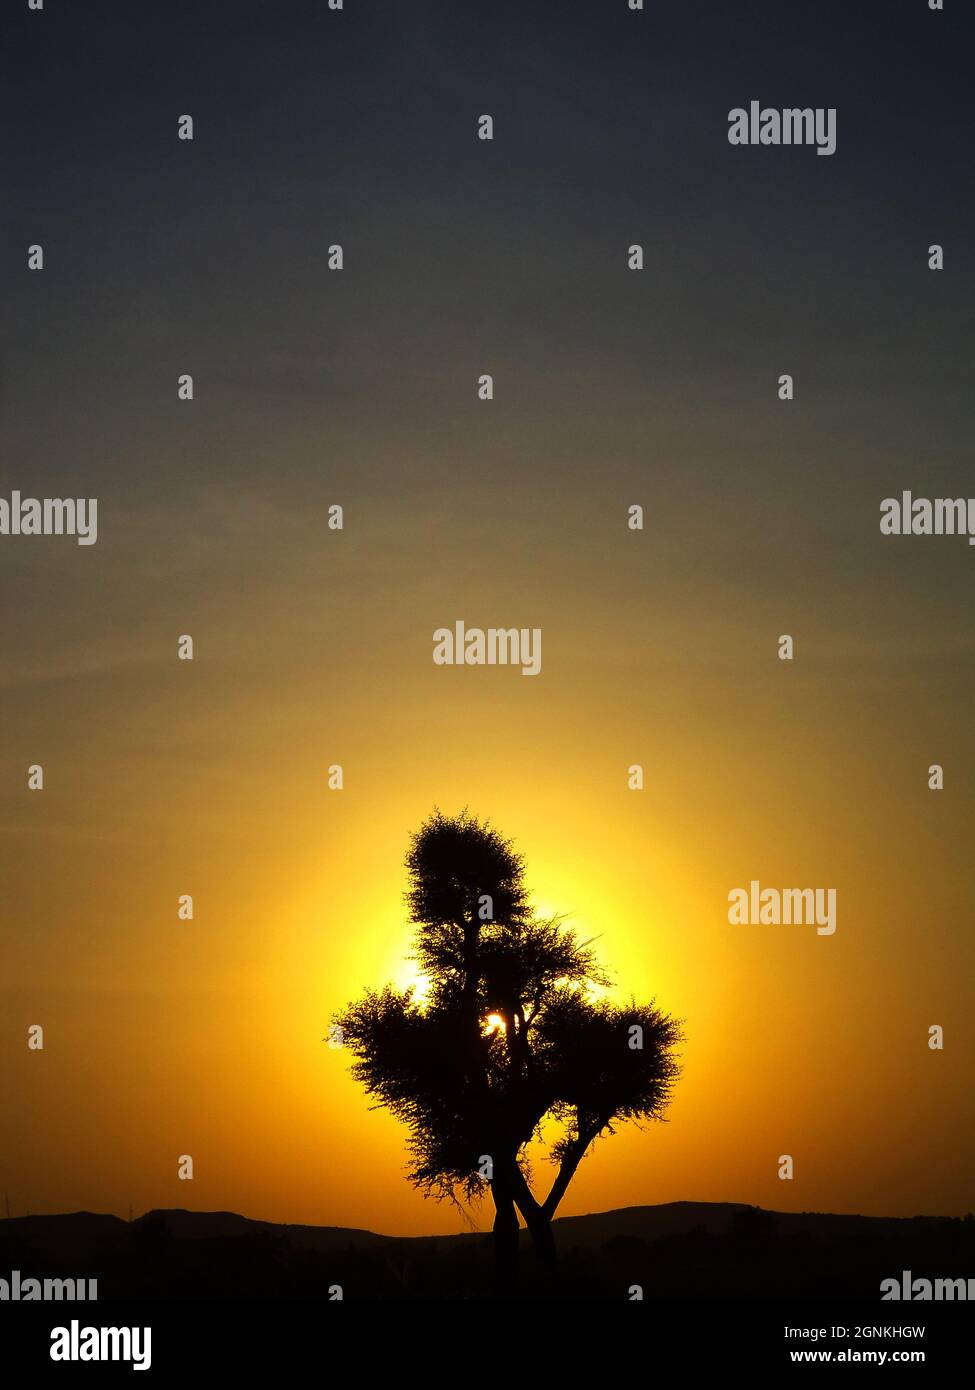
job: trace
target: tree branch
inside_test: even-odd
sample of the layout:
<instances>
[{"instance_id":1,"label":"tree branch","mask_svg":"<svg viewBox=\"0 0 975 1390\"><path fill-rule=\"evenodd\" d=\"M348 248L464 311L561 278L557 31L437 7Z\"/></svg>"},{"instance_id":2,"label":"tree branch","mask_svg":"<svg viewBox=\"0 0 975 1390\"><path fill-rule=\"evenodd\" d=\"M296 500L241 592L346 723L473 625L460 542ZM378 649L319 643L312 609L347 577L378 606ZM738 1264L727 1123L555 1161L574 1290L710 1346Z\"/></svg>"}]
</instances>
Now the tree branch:
<instances>
[{"instance_id":1,"label":"tree branch","mask_svg":"<svg viewBox=\"0 0 975 1390\"><path fill-rule=\"evenodd\" d=\"M608 1122L608 1118L598 1120L588 1128L582 1129L563 1157L553 1185L541 1208L542 1212L548 1220L552 1219L587 1149Z\"/></svg>"}]
</instances>

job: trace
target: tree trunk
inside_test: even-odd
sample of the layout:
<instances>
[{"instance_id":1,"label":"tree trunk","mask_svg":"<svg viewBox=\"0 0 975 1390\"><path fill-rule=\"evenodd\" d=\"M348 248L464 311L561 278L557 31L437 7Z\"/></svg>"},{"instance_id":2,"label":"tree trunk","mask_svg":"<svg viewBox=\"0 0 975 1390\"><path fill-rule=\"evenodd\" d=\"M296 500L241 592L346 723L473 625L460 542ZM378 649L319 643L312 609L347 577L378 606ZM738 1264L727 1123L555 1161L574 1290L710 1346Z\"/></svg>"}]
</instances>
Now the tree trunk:
<instances>
[{"instance_id":1,"label":"tree trunk","mask_svg":"<svg viewBox=\"0 0 975 1390\"><path fill-rule=\"evenodd\" d=\"M551 1220L542 1214L527 1222L528 1228L532 1241L535 1253L540 1263L548 1274L554 1274L556 1268L557 1252Z\"/></svg>"},{"instance_id":2,"label":"tree trunk","mask_svg":"<svg viewBox=\"0 0 975 1390\"><path fill-rule=\"evenodd\" d=\"M557 1253L550 1216L534 1197L516 1163L512 1167L512 1189L515 1201L524 1219L530 1235L535 1253L544 1270L550 1275L555 1272Z\"/></svg>"},{"instance_id":3,"label":"tree trunk","mask_svg":"<svg viewBox=\"0 0 975 1390\"><path fill-rule=\"evenodd\" d=\"M503 1179L499 1181L496 1173L491 1185L496 1212L493 1228L495 1264L495 1295L500 1298L514 1297L517 1289L519 1242L519 1226L513 1197L508 1186Z\"/></svg>"}]
</instances>

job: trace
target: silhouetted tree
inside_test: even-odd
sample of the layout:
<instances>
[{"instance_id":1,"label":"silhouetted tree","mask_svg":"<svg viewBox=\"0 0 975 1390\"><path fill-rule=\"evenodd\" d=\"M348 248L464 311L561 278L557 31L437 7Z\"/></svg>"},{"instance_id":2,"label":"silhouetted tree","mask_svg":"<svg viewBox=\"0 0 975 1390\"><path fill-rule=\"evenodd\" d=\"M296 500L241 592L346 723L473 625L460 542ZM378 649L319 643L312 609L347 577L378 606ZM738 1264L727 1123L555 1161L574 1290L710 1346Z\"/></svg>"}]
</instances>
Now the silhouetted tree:
<instances>
[{"instance_id":1,"label":"silhouetted tree","mask_svg":"<svg viewBox=\"0 0 975 1390\"><path fill-rule=\"evenodd\" d=\"M410 883L406 898L416 928L414 957L429 985L423 996L412 989L371 991L334 1018L355 1058L351 1071L377 1100L409 1126L409 1179L429 1196L474 1200L488 1179L495 1207L494 1234L498 1291L511 1292L516 1278L520 1210L539 1256L550 1266L556 1257L551 1222L579 1164L595 1139L621 1121L661 1119L678 1071L673 1051L681 1036L679 1024L650 1005L622 1005L594 997L592 986L606 984L591 948L557 920L538 920L529 911L522 859L496 831L465 813L452 819L436 812L413 837L406 860ZM561 1132L550 1150L558 1171L547 1195L539 1201L531 1189L525 1151L546 1118L558 1122Z\"/></svg>"}]
</instances>

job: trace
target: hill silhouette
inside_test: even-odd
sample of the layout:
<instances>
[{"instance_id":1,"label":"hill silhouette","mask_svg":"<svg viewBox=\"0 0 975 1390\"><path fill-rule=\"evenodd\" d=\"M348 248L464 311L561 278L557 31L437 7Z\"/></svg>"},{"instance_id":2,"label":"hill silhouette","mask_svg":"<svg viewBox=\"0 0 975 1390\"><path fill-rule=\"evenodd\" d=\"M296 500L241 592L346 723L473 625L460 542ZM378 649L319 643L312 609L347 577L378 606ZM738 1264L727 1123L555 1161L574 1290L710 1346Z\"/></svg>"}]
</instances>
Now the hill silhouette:
<instances>
[{"instance_id":1,"label":"hill silhouette","mask_svg":"<svg viewBox=\"0 0 975 1390\"><path fill-rule=\"evenodd\" d=\"M478 1232L430 1236L388 1236L362 1229L265 1222L233 1213L154 1209L130 1223L111 1215L85 1212L15 1218L0 1222L0 1275L19 1268L22 1276L97 1278L99 1298L330 1297L339 1284L346 1299L478 1298L491 1296L491 1234ZM880 1281L905 1269L941 1277L965 1275L975 1254L975 1220L924 1216L901 1218L805 1212L771 1212L744 1204L679 1202L560 1218L553 1224L559 1252L559 1276L555 1288L535 1267L526 1231L521 1233L525 1260L525 1297L627 1299L631 1285L640 1284L645 1298L690 1297L728 1298L857 1297L878 1300Z\"/></svg>"}]
</instances>

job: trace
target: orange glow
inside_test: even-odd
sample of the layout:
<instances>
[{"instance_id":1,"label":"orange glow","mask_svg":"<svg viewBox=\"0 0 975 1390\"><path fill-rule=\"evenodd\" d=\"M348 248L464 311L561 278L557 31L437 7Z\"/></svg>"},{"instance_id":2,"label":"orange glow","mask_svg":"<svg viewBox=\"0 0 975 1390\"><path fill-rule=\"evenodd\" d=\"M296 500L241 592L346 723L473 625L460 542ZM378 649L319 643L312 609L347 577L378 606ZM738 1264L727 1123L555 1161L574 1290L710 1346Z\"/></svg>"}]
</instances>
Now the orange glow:
<instances>
[{"instance_id":1,"label":"orange glow","mask_svg":"<svg viewBox=\"0 0 975 1390\"><path fill-rule=\"evenodd\" d=\"M54 609L40 635L63 669L5 686L4 900L6 905L4 1151L12 1210L225 1208L268 1219L355 1225L396 1233L458 1230L457 1213L424 1201L404 1182L404 1132L349 1077L344 1054L323 1042L332 1011L371 986L414 984L403 863L408 835L435 807L489 817L523 852L536 907L560 914L596 947L619 997L652 998L685 1021L684 1070L667 1123L599 1141L564 1199L565 1214L683 1198L864 1212L964 1211L971 1202L964 1156L973 1124L966 1096L973 1027L967 984L975 973L966 876L972 822L959 797L925 788L931 740L915 718L919 705L947 703L942 668L892 689L881 654L862 654L860 683L837 682L833 667L777 663L769 617L752 610L748 631L709 618L724 591L687 589L680 609L653 600L645 548L619 554L612 601L604 595L605 552L579 551L571 614L556 576L540 588L538 560L507 535L493 573L465 568L462 546L430 517L399 541L379 527L383 548L329 561L328 598L313 613L296 610L273 585L253 597L247 630L234 629L235 595L214 601L222 616L190 665L150 645L133 665L131 633L104 632L80 645ZM543 673L433 666L431 632L456 613L522 612L526 591L545 640ZM838 889L838 931L830 938L801 927L730 927L726 894L753 877L778 885L828 884ZM357 582L381 557L391 602L356 636ZM41 796L20 788L39 747L49 774ZM964 765L971 732L945 739L944 761ZM22 1045L28 1025L46 1027L42 1054ZM778 1154L796 1155L796 1180L777 1180ZM176 1180L178 1154L194 1155L193 1184ZM150 607L138 621L165 632L169 616ZM926 1048L930 1023L945 1027L945 1051ZM177 921L177 897L193 893L194 920ZM344 790L327 790L327 766L344 765ZM644 765L645 790L628 790L627 768ZM120 583L106 544L102 585ZM276 560L287 570L301 549L298 536ZM448 598L434 574L461 575Z\"/></svg>"}]
</instances>

